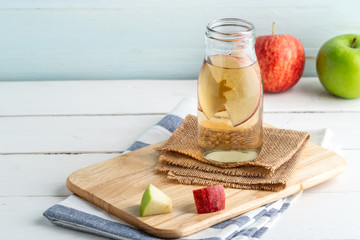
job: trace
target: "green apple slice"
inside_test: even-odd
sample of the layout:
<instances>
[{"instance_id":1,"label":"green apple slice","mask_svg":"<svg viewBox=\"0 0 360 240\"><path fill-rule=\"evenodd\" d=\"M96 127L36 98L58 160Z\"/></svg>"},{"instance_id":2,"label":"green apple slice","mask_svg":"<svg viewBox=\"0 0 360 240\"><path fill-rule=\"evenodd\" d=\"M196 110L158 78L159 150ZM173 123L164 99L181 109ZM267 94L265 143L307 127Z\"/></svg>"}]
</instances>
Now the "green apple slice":
<instances>
[{"instance_id":1,"label":"green apple slice","mask_svg":"<svg viewBox=\"0 0 360 240\"><path fill-rule=\"evenodd\" d=\"M144 193L142 197L140 208L140 213L141 217L146 216L158 214L162 214L172 212L172 200L167 195L157 188L151 184L149 184Z\"/></svg>"}]
</instances>

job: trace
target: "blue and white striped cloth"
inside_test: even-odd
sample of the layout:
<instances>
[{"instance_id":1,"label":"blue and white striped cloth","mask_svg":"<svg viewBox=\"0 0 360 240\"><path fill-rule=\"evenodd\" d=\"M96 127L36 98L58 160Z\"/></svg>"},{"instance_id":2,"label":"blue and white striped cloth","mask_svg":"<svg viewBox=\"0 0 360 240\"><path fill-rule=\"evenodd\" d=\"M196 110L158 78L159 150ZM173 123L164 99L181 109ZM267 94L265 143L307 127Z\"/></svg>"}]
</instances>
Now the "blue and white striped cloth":
<instances>
[{"instance_id":1,"label":"blue and white striped cloth","mask_svg":"<svg viewBox=\"0 0 360 240\"><path fill-rule=\"evenodd\" d=\"M111 239L123 239L146 240L159 239L131 226L118 218L82 199L72 194L70 197L46 210L44 214L51 222L59 226L100 236ZM294 203L296 199L301 193L300 193L266 205L246 213L240 216L215 225L209 228L182 239L226 240L228 239L243 240L255 240L260 239L263 235L279 217L285 211ZM191 98L185 98L168 114L155 125L146 132L123 153L131 151L168 139L171 135L180 125L187 114L191 114L196 115L196 100ZM327 129L310 131L312 136L312 142L328 147L329 142L332 137L331 131Z\"/></svg>"}]
</instances>

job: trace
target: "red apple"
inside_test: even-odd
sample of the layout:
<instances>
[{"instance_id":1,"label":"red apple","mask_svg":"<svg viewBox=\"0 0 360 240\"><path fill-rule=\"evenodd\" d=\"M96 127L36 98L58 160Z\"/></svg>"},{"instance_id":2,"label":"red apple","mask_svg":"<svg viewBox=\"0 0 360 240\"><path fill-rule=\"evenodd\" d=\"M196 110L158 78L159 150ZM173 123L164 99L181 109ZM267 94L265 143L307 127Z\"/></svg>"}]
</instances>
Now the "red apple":
<instances>
[{"instance_id":1,"label":"red apple","mask_svg":"<svg viewBox=\"0 0 360 240\"><path fill-rule=\"evenodd\" d=\"M255 49L260 67L263 80L264 92L282 92L287 90L294 86L299 80L303 72L305 61L305 56L304 49L300 41L292 35L283 34L279 35L274 35L274 22L273 25L273 35L260 36L256 38Z\"/></svg>"},{"instance_id":2,"label":"red apple","mask_svg":"<svg viewBox=\"0 0 360 240\"><path fill-rule=\"evenodd\" d=\"M207 213L219 211L225 209L225 193L223 185L215 185L217 186L212 186L204 188L193 190L193 194L198 214L203 213Z\"/></svg>"}]
</instances>

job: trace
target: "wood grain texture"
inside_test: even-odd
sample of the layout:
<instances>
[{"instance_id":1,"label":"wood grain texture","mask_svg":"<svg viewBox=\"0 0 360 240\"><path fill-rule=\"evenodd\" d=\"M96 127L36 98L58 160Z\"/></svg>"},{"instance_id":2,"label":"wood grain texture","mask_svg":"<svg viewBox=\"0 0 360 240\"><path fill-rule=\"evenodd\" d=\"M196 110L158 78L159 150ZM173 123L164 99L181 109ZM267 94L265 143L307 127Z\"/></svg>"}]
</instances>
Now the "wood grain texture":
<instances>
[{"instance_id":1,"label":"wood grain texture","mask_svg":"<svg viewBox=\"0 0 360 240\"><path fill-rule=\"evenodd\" d=\"M351 0L339 2L335 0L327 1L323 0L314 2L310 0L299 1L265 0L255 1L247 0L243 1L231 0L226 2L215 0L206 1L176 0L172 1L156 0L150 2L143 0L134 2L129 0L119 1L110 0L100 1L86 0L51 2L43 0L32 2L22 1L0 1L0 21L8 23L0 29L0 35L2 41L0 59L1 70L0 81L48 80L121 79L145 78L152 79L194 79L198 75L204 53L203 36L206 24L213 19L224 17L237 17L247 19L255 24L257 35L270 34L272 21L277 21L276 32L291 34L299 38L304 46L307 58L304 76L315 76L315 60L317 52L322 43L334 36L346 33L360 33L358 15L359 1Z\"/></svg>"},{"instance_id":2,"label":"wood grain texture","mask_svg":"<svg viewBox=\"0 0 360 240\"><path fill-rule=\"evenodd\" d=\"M226 189L226 210L208 214L197 214L193 201L192 190L200 187L198 186L181 185L168 181L164 175L155 171L158 154L154 149L160 143L117 157L101 162L75 172L68 177L67 184L69 190L103 209L137 227L155 236L165 238L174 238L186 236L255 208L308 188L337 176L345 170L346 161L336 154L311 143L306 146L293 178L286 189L279 192L274 192L247 190ZM139 206L143 192L150 182L159 188L173 199L173 212L168 214L140 217Z\"/></svg>"}]
</instances>

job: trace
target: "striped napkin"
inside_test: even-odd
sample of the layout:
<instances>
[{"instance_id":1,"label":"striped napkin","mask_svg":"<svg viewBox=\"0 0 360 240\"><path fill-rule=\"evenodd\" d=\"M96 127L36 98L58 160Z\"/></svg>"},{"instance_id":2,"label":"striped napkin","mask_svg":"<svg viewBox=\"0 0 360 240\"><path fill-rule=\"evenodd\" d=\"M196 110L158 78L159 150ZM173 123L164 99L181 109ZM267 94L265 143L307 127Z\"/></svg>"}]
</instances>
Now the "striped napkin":
<instances>
[{"instance_id":1,"label":"striped napkin","mask_svg":"<svg viewBox=\"0 0 360 240\"><path fill-rule=\"evenodd\" d=\"M125 239L144 240L159 239L131 226L125 222L75 195L71 195L70 197L46 210L43 215L56 225L67 228L111 239ZM209 228L182 239L196 240L194 239L223 240L233 239L240 240L255 240L260 239L263 235L280 216L286 210L294 203L301 193L299 193L258 208L232 219L224 221ZM184 98L175 108L155 125L146 132L123 153L128 152L168 139L171 135L181 124L186 115L191 114L196 115L197 104L195 99L189 98ZM324 147L329 147L329 143L332 137L331 131L327 129L321 129L317 130L308 130L311 134L313 142Z\"/></svg>"}]
</instances>

